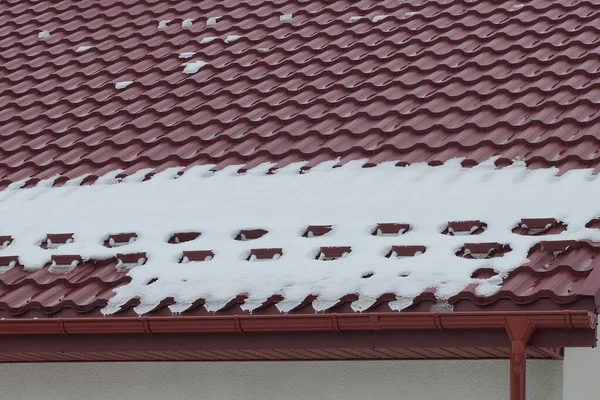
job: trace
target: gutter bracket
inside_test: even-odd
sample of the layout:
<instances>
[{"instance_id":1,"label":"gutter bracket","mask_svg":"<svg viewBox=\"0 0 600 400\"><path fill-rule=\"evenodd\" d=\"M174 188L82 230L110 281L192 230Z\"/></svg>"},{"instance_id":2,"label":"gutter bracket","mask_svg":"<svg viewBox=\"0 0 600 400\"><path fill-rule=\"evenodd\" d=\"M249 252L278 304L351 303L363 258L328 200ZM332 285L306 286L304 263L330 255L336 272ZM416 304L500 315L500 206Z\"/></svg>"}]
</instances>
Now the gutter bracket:
<instances>
[{"instance_id":1,"label":"gutter bracket","mask_svg":"<svg viewBox=\"0 0 600 400\"><path fill-rule=\"evenodd\" d=\"M529 317L507 317L505 320L505 330L511 342L510 353L510 400L526 400L526 357L527 345L535 329L534 325Z\"/></svg>"}]
</instances>

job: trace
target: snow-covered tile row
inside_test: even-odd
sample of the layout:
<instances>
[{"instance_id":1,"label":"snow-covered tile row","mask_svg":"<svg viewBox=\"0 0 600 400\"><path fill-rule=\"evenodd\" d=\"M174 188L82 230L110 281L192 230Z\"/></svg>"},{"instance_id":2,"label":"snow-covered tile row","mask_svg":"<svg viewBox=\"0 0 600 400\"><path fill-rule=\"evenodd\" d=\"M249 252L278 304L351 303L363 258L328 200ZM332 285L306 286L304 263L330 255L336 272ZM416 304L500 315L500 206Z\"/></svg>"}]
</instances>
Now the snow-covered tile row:
<instances>
[{"instance_id":1,"label":"snow-covered tile row","mask_svg":"<svg viewBox=\"0 0 600 400\"><path fill-rule=\"evenodd\" d=\"M441 166L415 165L397 168L393 163L363 169L364 160L331 169L335 162L323 164L301 175L296 164L267 175L270 165L262 165L240 176L237 166L215 173L209 173L210 166L193 168L180 176L172 169L143 182L132 177L116 185L114 178L118 171L89 186L68 185L54 188L49 184L27 189L8 189L0 192L0 235L10 235L14 240L0 252L0 256L17 255L20 262L29 269L41 268L56 254L78 254L82 260L111 258L119 254L145 254L144 263L130 270L131 283L119 288L103 312L116 313L128 300L138 297L141 303L136 309L140 314L149 311L165 298L174 297L173 312L182 312L199 298L206 299L207 310L216 310L240 293L248 293L247 307L251 309L276 293L286 299L276 305L285 312L313 294L318 296L317 307L324 307L350 292L361 295L355 309L366 309L383 293L395 293L398 299L391 307L403 308L427 288L434 287L439 298L447 298L476 281L479 295L493 294L502 279L474 280L473 272L486 266L503 276L526 261L529 249L543 236L544 240L600 240L600 232L589 224L600 215L600 179L586 170L571 171L559 177L554 169L529 170L520 162L497 170L493 160L471 168L463 168L457 159ZM52 232L73 232L74 240L55 249L38 246ZM182 263L183 255L202 258L196 251L211 251L210 260L199 268L196 262ZM107 246L105 239L116 232L134 233L136 239L118 238ZM191 240L179 240L177 234L197 235ZM460 226L461 221L477 222L470 226ZM260 229L266 232L248 241ZM268 258L268 262L250 262Z\"/></svg>"}]
</instances>

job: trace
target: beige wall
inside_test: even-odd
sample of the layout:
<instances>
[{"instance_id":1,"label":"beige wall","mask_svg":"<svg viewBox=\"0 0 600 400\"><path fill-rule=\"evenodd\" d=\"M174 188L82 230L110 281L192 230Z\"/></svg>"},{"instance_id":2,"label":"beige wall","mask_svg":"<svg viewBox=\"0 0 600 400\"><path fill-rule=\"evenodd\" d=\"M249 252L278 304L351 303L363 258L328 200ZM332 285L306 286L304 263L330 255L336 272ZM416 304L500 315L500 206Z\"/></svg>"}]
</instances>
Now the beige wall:
<instances>
[{"instance_id":1,"label":"beige wall","mask_svg":"<svg viewBox=\"0 0 600 400\"><path fill-rule=\"evenodd\" d=\"M394 362L318 362L260 363L144 363L12 364L0 365L0 398L15 400L166 400L190 399L199 400L294 400L298 399L337 400L390 400L499 400L508 399L508 361L399 361ZM560 400L562 385L562 363L558 361L529 361L528 366L528 400ZM595 377L600 377L600 368L596 368ZM592 397L578 397L577 400L585 400Z\"/></svg>"},{"instance_id":2,"label":"beige wall","mask_svg":"<svg viewBox=\"0 0 600 400\"><path fill-rule=\"evenodd\" d=\"M566 349L564 364L564 389L563 400L600 400L600 349L596 348L592 349L586 348Z\"/></svg>"}]
</instances>

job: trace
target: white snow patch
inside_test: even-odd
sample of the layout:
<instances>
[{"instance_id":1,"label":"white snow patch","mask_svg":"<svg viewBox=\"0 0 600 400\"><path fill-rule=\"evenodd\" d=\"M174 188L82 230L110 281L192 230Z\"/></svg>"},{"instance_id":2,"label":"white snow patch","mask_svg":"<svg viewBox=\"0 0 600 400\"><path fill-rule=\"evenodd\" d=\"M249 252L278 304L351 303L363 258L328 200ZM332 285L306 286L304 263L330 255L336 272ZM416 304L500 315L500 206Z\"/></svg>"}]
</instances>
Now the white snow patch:
<instances>
[{"instance_id":1,"label":"white snow patch","mask_svg":"<svg viewBox=\"0 0 600 400\"><path fill-rule=\"evenodd\" d=\"M226 43L228 44L237 40L241 38L241 36L237 35L230 35L226 37L225 42Z\"/></svg>"},{"instance_id":2,"label":"white snow patch","mask_svg":"<svg viewBox=\"0 0 600 400\"><path fill-rule=\"evenodd\" d=\"M268 163L239 176L235 166L207 176L208 166L192 168L176 179L178 167L159 173L146 182L140 182L148 171L114 185L121 170L108 173L91 186L39 187L18 189L18 185L0 192L0 235L11 235L15 241L0 251L1 256L19 255L20 263L30 269L36 269L50 262L50 256L57 254L79 254L83 260L112 258L117 253L146 253L147 259L125 265L132 282L116 289L104 313L113 313L134 296L140 298L139 314L151 310L165 298L174 297L173 312L182 312L199 298L205 298L208 310L217 310L241 293L248 293L250 311L272 295L279 294L285 298L277 307L284 311L290 311L311 294L319 296L313 305L317 311L329 308L347 293L359 293L359 300L351 306L358 311L366 310L381 293L396 293L397 299L389 305L397 310L409 306L415 297L428 287L436 287L439 299L446 299L473 283L479 284L478 293L489 296L498 290L502 278L471 279L472 272L482 267L495 269L502 276L526 261L528 249L541 238L514 234L510 231L523 218L555 218L565 222L569 228L561 234L544 236L544 240L600 240L600 231L584 227L587 222L600 214L600 179L588 170L575 170L557 178L555 169L528 170L522 162L497 170L491 161L472 168L462 168L458 159L437 167L418 164L402 168L386 163L373 168L361 168L362 162L355 162L333 169L335 162L325 163L304 174L298 174L298 163L267 176ZM466 242L497 242L510 245L513 250L502 257L481 260L456 257L454 252ZM479 220L487 223L487 228L482 234L466 237L440 234L448 221ZM409 223L414 228L400 236L373 236L372 227L380 222ZM42 249L37 245L47 233L73 232L77 240L54 249ZM427 250L418 257L384 258L392 245L425 245ZM103 241L109 233L137 232L138 240L115 249L103 247ZM352 246L347 257L329 261L314 260L321 246ZM213 250L215 258L201 267L195 262L179 263L183 250ZM245 260L251 249L283 248L283 256L266 262L249 262ZM335 229L325 236L308 239L300 235L308 225L334 225ZM269 232L257 240L237 241L233 239L239 229L264 228ZM199 239L174 245L166 242L174 232L201 231ZM439 311L451 311L442 300ZM365 280L364 271L374 274Z\"/></svg>"},{"instance_id":3,"label":"white snow patch","mask_svg":"<svg viewBox=\"0 0 600 400\"><path fill-rule=\"evenodd\" d=\"M222 16L218 16L216 17L211 17L207 19L206 25L215 25L218 21L218 19L222 18Z\"/></svg>"},{"instance_id":4,"label":"white snow patch","mask_svg":"<svg viewBox=\"0 0 600 400\"><path fill-rule=\"evenodd\" d=\"M171 21L169 20L161 20L163 21L159 21L158 25L158 29L165 29Z\"/></svg>"},{"instance_id":5,"label":"white snow patch","mask_svg":"<svg viewBox=\"0 0 600 400\"><path fill-rule=\"evenodd\" d=\"M197 52L184 52L179 54L179 58L186 59L193 57L196 53Z\"/></svg>"},{"instance_id":6,"label":"white snow patch","mask_svg":"<svg viewBox=\"0 0 600 400\"><path fill-rule=\"evenodd\" d=\"M84 45L85 46L79 46L76 51L77 53L84 52L90 49L91 47L92 49L92 46L88 46Z\"/></svg>"},{"instance_id":7,"label":"white snow patch","mask_svg":"<svg viewBox=\"0 0 600 400\"><path fill-rule=\"evenodd\" d=\"M38 39L43 39L49 37L51 35L50 31L44 30L43 30L38 33Z\"/></svg>"},{"instance_id":8,"label":"white snow patch","mask_svg":"<svg viewBox=\"0 0 600 400\"><path fill-rule=\"evenodd\" d=\"M207 64L203 61L196 61L192 62L186 63L184 65L185 67L183 72L187 74L192 74L198 72L199 69L206 65Z\"/></svg>"},{"instance_id":9,"label":"white snow patch","mask_svg":"<svg viewBox=\"0 0 600 400\"><path fill-rule=\"evenodd\" d=\"M200 43L202 44L209 43L219 38L215 37L209 36L210 37L206 37L202 38Z\"/></svg>"},{"instance_id":10,"label":"white snow patch","mask_svg":"<svg viewBox=\"0 0 600 400\"><path fill-rule=\"evenodd\" d=\"M181 26L183 28L192 26L194 19L188 18L187 18L182 21Z\"/></svg>"},{"instance_id":11,"label":"white snow patch","mask_svg":"<svg viewBox=\"0 0 600 400\"><path fill-rule=\"evenodd\" d=\"M382 20L383 20L389 16L387 15L378 15L373 17L373 22L376 23Z\"/></svg>"},{"instance_id":12,"label":"white snow patch","mask_svg":"<svg viewBox=\"0 0 600 400\"><path fill-rule=\"evenodd\" d=\"M120 81L115 84L115 88L119 90L127 87L133 83L133 81Z\"/></svg>"},{"instance_id":13,"label":"white snow patch","mask_svg":"<svg viewBox=\"0 0 600 400\"><path fill-rule=\"evenodd\" d=\"M405 17L408 18L415 16L420 14L420 12L407 12L406 14L405 12Z\"/></svg>"},{"instance_id":14,"label":"white snow patch","mask_svg":"<svg viewBox=\"0 0 600 400\"><path fill-rule=\"evenodd\" d=\"M516 4L512 6L510 10L512 11L516 11L522 9L524 6L524 4L520 3L518 4Z\"/></svg>"},{"instance_id":15,"label":"white snow patch","mask_svg":"<svg viewBox=\"0 0 600 400\"><path fill-rule=\"evenodd\" d=\"M349 20L350 23L353 23L358 21L363 18L365 17L359 16L351 16Z\"/></svg>"},{"instance_id":16,"label":"white snow patch","mask_svg":"<svg viewBox=\"0 0 600 400\"><path fill-rule=\"evenodd\" d=\"M293 14L289 13L288 14L284 14L279 17L280 22L288 21L292 19L293 18Z\"/></svg>"}]
</instances>

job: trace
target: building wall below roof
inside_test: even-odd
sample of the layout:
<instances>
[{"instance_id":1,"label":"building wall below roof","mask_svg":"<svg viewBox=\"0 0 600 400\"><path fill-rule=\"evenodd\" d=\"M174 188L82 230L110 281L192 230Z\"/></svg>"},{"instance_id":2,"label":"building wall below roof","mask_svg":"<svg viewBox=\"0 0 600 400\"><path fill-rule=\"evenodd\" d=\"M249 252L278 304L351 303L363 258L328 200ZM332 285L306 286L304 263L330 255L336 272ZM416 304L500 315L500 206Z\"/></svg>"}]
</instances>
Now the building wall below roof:
<instances>
[{"instance_id":1,"label":"building wall below roof","mask_svg":"<svg viewBox=\"0 0 600 400\"><path fill-rule=\"evenodd\" d=\"M3 397L18 400L40 399L55 400L110 400L117 399L124 400L205 399L252 400L309 399L332 400L366 399L455 400L509 399L508 360L461 360L451 361L284 362L224 363L82 363L4 364L0 370ZM560 400L562 387L562 361L533 360L528 362L528 400ZM588 398L576 397L581 400Z\"/></svg>"},{"instance_id":2,"label":"building wall below roof","mask_svg":"<svg viewBox=\"0 0 600 400\"><path fill-rule=\"evenodd\" d=\"M592 349L588 348L571 348L565 349L564 366L564 371L563 400L596 400L600 398L600 349L597 347Z\"/></svg>"}]
</instances>

